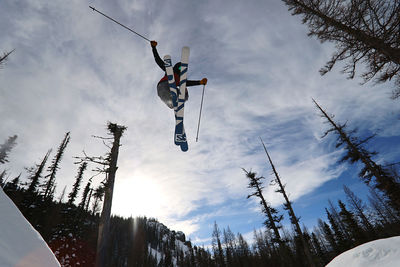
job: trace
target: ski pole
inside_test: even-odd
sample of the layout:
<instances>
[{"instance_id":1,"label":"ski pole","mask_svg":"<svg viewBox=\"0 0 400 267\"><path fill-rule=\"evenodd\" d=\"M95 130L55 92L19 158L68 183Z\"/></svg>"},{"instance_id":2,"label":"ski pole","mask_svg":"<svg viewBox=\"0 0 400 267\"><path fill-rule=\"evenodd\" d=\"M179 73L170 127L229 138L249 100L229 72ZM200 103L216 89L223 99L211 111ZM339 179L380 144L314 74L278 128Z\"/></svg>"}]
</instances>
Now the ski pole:
<instances>
[{"instance_id":1,"label":"ski pole","mask_svg":"<svg viewBox=\"0 0 400 267\"><path fill-rule=\"evenodd\" d=\"M203 88L202 95L201 104L199 116L198 125L196 139L196 143L198 140L199 131L201 116L203 104L203 101L205 89L205 85L204 83Z\"/></svg>"},{"instance_id":2,"label":"ski pole","mask_svg":"<svg viewBox=\"0 0 400 267\"><path fill-rule=\"evenodd\" d=\"M95 7L89 6L93 11L95 11L109 19L121 26L130 31L141 37L149 42L152 42L149 39L140 34L126 26L117 21L103 13L94 8Z\"/></svg>"}]
</instances>

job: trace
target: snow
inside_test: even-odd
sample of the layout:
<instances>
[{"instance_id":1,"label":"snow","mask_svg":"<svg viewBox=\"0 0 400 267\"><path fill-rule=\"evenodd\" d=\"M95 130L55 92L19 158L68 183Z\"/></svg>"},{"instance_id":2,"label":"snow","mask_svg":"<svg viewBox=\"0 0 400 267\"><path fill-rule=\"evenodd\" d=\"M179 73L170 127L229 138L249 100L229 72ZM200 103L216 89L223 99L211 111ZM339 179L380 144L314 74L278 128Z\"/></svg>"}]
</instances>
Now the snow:
<instances>
[{"instance_id":1,"label":"snow","mask_svg":"<svg viewBox=\"0 0 400 267\"><path fill-rule=\"evenodd\" d=\"M149 254L150 254L154 257L156 258L157 264L159 264L159 262L160 262L162 258L162 254L158 251L155 249L151 248L150 244L149 246L148 244L148 248Z\"/></svg>"},{"instance_id":2,"label":"snow","mask_svg":"<svg viewBox=\"0 0 400 267\"><path fill-rule=\"evenodd\" d=\"M56 258L41 236L24 217L12 201L8 197L0 187L0 267L49 267L60 266L60 265Z\"/></svg>"},{"instance_id":3,"label":"snow","mask_svg":"<svg viewBox=\"0 0 400 267\"><path fill-rule=\"evenodd\" d=\"M341 254L333 259L326 267L377 267L375 266L384 267L396 267L400 266L400 236L372 241L361 245L356 247Z\"/></svg>"}]
</instances>

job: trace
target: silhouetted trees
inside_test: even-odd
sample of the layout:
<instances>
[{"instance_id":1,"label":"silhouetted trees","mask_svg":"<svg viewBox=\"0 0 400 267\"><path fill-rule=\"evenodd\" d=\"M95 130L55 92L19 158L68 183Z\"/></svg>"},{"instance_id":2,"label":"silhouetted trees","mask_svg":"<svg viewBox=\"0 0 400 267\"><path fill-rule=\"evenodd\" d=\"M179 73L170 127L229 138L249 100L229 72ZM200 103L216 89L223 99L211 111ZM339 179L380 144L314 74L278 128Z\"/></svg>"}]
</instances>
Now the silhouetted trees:
<instances>
[{"instance_id":1,"label":"silhouetted trees","mask_svg":"<svg viewBox=\"0 0 400 267\"><path fill-rule=\"evenodd\" d=\"M9 55L13 52L15 51L13 49L12 51L6 52L5 51L1 57L0 55L0 68L7 60Z\"/></svg>"},{"instance_id":2,"label":"silhouetted trees","mask_svg":"<svg viewBox=\"0 0 400 267\"><path fill-rule=\"evenodd\" d=\"M72 190L68 196L68 204L71 205L73 204L77 196L78 192L80 188L81 180L82 182L84 172L86 169L88 164L87 162L83 162L80 166L76 178L75 182L73 186Z\"/></svg>"},{"instance_id":3,"label":"silhouetted trees","mask_svg":"<svg viewBox=\"0 0 400 267\"><path fill-rule=\"evenodd\" d=\"M303 22L309 26L309 35L317 37L321 42L330 41L336 44L336 51L328 62L325 67L319 71L322 75L330 71L337 61L346 61L343 72L348 74L348 78L353 78L356 72L356 68L360 63L364 63L367 67L362 76L365 82L370 80L375 77L377 82L385 82L395 77L397 87L393 92L393 98L398 98L400 95L400 36L399 26L400 14L400 0L352 0L348 1L334 0L281 0L287 5L294 15L298 15L302 16Z\"/></svg>"},{"instance_id":4,"label":"silhouetted trees","mask_svg":"<svg viewBox=\"0 0 400 267\"><path fill-rule=\"evenodd\" d=\"M277 193L281 193L283 196L285 201L284 204L284 209L287 210L292 224L294 227L296 233L296 237L300 239L302 249L304 252L308 262L309 266L311 267L315 266L314 263L309 246L305 239L302 231L299 224L299 219L295 214L293 209L292 204L285 190L285 185L283 185L275 167L270 156L264 143L260 137L265 153L267 154L267 156L275 177L274 182L274 183L278 185L278 189L276 191Z\"/></svg>"},{"instance_id":5,"label":"silhouetted trees","mask_svg":"<svg viewBox=\"0 0 400 267\"><path fill-rule=\"evenodd\" d=\"M8 162L8 154L16 144L17 135L16 135L9 137L5 142L5 143L1 145L0 146L0 164L4 164L4 163Z\"/></svg>"},{"instance_id":6,"label":"silhouetted trees","mask_svg":"<svg viewBox=\"0 0 400 267\"><path fill-rule=\"evenodd\" d=\"M359 174L359 176L366 184L378 189L385 193L393 207L400 211L400 185L387 169L373 160L372 157L378 153L369 151L363 146L375 135L373 135L361 140L358 137L354 136L354 131L346 131L347 124L339 124L332 120L332 116L329 116L326 111L322 109L320 105L314 100L313 101L322 114L321 116L324 117L331 127L325 132L324 136L325 136L332 132L337 135L337 142L336 147L343 147L346 152L340 162L348 161L351 163L360 162L363 166Z\"/></svg>"},{"instance_id":7,"label":"silhouetted trees","mask_svg":"<svg viewBox=\"0 0 400 267\"><path fill-rule=\"evenodd\" d=\"M52 160L51 164L48 168L48 170L49 174L44 177L47 178L47 182L43 184L44 188L44 198L53 198L52 192L54 192L55 184L55 177L57 172L59 168L59 165L65 150L70 140L70 134L71 133L67 132L64 138L57 151L57 153L53 160Z\"/></svg>"}]
</instances>

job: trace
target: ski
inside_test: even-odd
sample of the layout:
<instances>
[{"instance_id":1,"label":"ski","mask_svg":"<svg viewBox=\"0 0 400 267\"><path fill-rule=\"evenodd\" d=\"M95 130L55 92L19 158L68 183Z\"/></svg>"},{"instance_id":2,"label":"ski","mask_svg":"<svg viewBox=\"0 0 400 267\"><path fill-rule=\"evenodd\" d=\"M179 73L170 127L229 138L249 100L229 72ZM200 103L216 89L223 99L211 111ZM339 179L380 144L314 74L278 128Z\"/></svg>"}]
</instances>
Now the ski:
<instances>
[{"instance_id":1,"label":"ski","mask_svg":"<svg viewBox=\"0 0 400 267\"><path fill-rule=\"evenodd\" d=\"M183 116L182 118L178 116L178 93L178 89L175 82L171 58L169 55L165 55L164 58L164 64L166 69L166 73L168 78L168 82L173 103L176 123L175 127L174 140L175 144L180 146L182 151L187 151L188 147L187 143L186 136L183 125ZM182 113L180 112L179 112L180 115Z\"/></svg>"},{"instance_id":2,"label":"ski","mask_svg":"<svg viewBox=\"0 0 400 267\"><path fill-rule=\"evenodd\" d=\"M178 100L177 104L176 116L177 120L175 130L175 143L177 140L176 136L178 136L186 141L181 143L180 144L182 151L187 151L188 147L186 135L183 122L184 118L184 109L186 94L186 86L188 66L190 51L189 47L182 47L181 61L180 78L180 83L178 91Z\"/></svg>"}]
</instances>

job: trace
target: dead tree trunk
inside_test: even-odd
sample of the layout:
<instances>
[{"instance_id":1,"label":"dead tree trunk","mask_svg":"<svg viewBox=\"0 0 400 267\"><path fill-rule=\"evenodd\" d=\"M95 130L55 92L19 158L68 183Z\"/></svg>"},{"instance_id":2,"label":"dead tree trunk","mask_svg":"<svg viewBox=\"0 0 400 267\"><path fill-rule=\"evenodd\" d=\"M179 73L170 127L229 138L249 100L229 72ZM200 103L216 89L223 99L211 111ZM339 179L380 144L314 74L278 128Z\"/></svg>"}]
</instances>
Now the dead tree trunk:
<instances>
[{"instance_id":1,"label":"dead tree trunk","mask_svg":"<svg viewBox=\"0 0 400 267\"><path fill-rule=\"evenodd\" d=\"M295 214L290 201L288 195L286 194L285 187L282 183L273 163L264 143L260 137L261 142L268 157L269 162L272 168L274 174L276 178L275 180L278 185L279 185L279 189L276 191L283 194L286 204L285 202L285 207L288 211L289 215L291 219L291 223L295 226L296 231L300 239L305 254L309 263L309 267L313 267L315 266L309 246L305 239L299 224L299 219Z\"/></svg>"},{"instance_id":2,"label":"dead tree trunk","mask_svg":"<svg viewBox=\"0 0 400 267\"><path fill-rule=\"evenodd\" d=\"M112 201L113 194L114 184L117 168L117 163L120 143L120 139L126 127L115 124L109 123L108 126L109 131L113 134L114 140L109 157L109 164L108 168L106 172L106 180L105 189L104 202L99 225L97 246L96 259L96 267L107 267L107 259L109 239L109 232Z\"/></svg>"}]
</instances>

